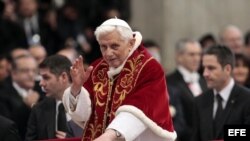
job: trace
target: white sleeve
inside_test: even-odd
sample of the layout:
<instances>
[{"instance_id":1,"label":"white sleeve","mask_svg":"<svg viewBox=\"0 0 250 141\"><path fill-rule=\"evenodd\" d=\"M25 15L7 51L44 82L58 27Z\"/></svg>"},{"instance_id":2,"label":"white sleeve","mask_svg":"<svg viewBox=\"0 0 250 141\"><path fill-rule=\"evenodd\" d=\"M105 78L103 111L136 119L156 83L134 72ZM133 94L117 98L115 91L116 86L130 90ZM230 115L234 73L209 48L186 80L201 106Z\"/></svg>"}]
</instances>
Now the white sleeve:
<instances>
[{"instance_id":1,"label":"white sleeve","mask_svg":"<svg viewBox=\"0 0 250 141\"><path fill-rule=\"evenodd\" d=\"M109 125L107 128L108 129L114 129L120 133L124 137L126 141L132 141L136 139L142 132L146 130L147 127L146 127L142 121L141 121L136 117L132 114L128 112L120 112Z\"/></svg>"},{"instance_id":2,"label":"white sleeve","mask_svg":"<svg viewBox=\"0 0 250 141\"><path fill-rule=\"evenodd\" d=\"M71 86L64 91L64 94L62 100L65 108L68 113L74 121L80 122L84 122L88 120L91 114L91 101L89 96L89 92L83 87L81 89L80 93L75 99L74 95L73 97L70 91L71 90Z\"/></svg>"}]
</instances>

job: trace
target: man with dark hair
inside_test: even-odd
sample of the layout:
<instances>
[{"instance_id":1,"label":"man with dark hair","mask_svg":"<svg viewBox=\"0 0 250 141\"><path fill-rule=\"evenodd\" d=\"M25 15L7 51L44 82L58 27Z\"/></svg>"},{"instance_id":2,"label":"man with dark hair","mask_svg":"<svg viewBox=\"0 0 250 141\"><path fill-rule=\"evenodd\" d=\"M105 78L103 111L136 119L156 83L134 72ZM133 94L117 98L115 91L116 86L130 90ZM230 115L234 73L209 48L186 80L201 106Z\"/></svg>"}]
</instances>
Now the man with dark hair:
<instances>
[{"instance_id":1,"label":"man with dark hair","mask_svg":"<svg viewBox=\"0 0 250 141\"><path fill-rule=\"evenodd\" d=\"M63 93L66 88L70 86L71 82L70 71L71 63L66 57L59 55L54 55L47 58L39 65L40 71L40 75L42 76L42 80L40 81L40 85L45 92L47 97L42 101L33 107L29 120L26 137L26 141L46 139L59 138L64 138L72 136L80 136L82 132L81 128L72 122L70 116L66 115L61 101Z\"/></svg>"},{"instance_id":2,"label":"man with dark hair","mask_svg":"<svg viewBox=\"0 0 250 141\"><path fill-rule=\"evenodd\" d=\"M193 141L206 141L216 139L223 139L223 125L229 125L250 124L250 104L249 106L250 98L250 91L247 89L236 84L232 76L232 71L234 67L234 55L231 50L227 47L223 46L213 46L206 51L203 56L203 65L204 69L203 76L205 77L208 87L212 90L209 90L195 99L195 101L194 132Z\"/></svg>"}]
</instances>

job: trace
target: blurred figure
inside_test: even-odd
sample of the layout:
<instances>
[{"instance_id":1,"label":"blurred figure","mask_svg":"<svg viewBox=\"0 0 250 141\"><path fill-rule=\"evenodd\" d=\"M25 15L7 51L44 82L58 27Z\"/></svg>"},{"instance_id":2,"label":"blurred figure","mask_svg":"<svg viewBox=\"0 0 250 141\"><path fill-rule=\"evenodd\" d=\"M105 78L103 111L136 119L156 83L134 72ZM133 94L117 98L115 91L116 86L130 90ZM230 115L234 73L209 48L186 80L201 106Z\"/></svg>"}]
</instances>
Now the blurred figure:
<instances>
[{"instance_id":1,"label":"blurred figure","mask_svg":"<svg viewBox=\"0 0 250 141\"><path fill-rule=\"evenodd\" d=\"M203 35L200 39L199 41L201 45L201 46L203 49L203 50L208 48L212 46L217 44L217 42L214 36L210 33Z\"/></svg>"},{"instance_id":2,"label":"blurred figure","mask_svg":"<svg viewBox=\"0 0 250 141\"><path fill-rule=\"evenodd\" d=\"M56 54L58 54L64 56L66 56L71 62L75 62L74 61L78 56L78 55L77 51L73 48L65 48L61 50Z\"/></svg>"},{"instance_id":3,"label":"blurred figure","mask_svg":"<svg viewBox=\"0 0 250 141\"><path fill-rule=\"evenodd\" d=\"M248 31L247 33L246 31L244 42L245 44L244 53L246 56L247 57L250 59L250 31Z\"/></svg>"},{"instance_id":4,"label":"blurred figure","mask_svg":"<svg viewBox=\"0 0 250 141\"><path fill-rule=\"evenodd\" d=\"M14 122L2 116L0 116L0 137L1 141L21 141L21 139L19 135L18 131Z\"/></svg>"},{"instance_id":5,"label":"blurred figure","mask_svg":"<svg viewBox=\"0 0 250 141\"><path fill-rule=\"evenodd\" d=\"M21 56L25 56L30 55L29 51L27 49L21 48L16 48L12 50L10 54L11 59L13 59L13 60Z\"/></svg>"},{"instance_id":6,"label":"blurred figure","mask_svg":"<svg viewBox=\"0 0 250 141\"><path fill-rule=\"evenodd\" d=\"M8 108L10 115L6 115L11 119L17 124L20 134L23 140L24 138L28 119L31 108L38 100L40 96L39 93L34 90L33 89L35 85L35 77L37 73L37 63L35 59L31 56L27 55L29 56L20 56L16 58L12 61L11 78L12 80L10 85L9 85L0 91L1 95L6 98L5 102L5 106Z\"/></svg>"},{"instance_id":7,"label":"blurred figure","mask_svg":"<svg viewBox=\"0 0 250 141\"><path fill-rule=\"evenodd\" d=\"M41 28L40 18L38 12L38 7L37 0L19 0L17 5L18 9L19 22L25 33L27 45L25 46L30 46L36 44L40 44L41 38L40 32Z\"/></svg>"},{"instance_id":8,"label":"blurred figure","mask_svg":"<svg viewBox=\"0 0 250 141\"><path fill-rule=\"evenodd\" d=\"M24 44L23 41L25 41L24 33L21 27L16 23L12 21L6 17L5 17L4 13L6 8L8 8L9 7L5 4L9 2L6 2L6 3L1 0L0 3L0 46L1 44L0 51L2 53L6 53L6 54L10 53L10 51L18 46L20 46Z\"/></svg>"},{"instance_id":9,"label":"blurred figure","mask_svg":"<svg viewBox=\"0 0 250 141\"><path fill-rule=\"evenodd\" d=\"M244 50L243 49L244 45L242 32L241 31L238 27L233 25L228 25L230 26L227 26L221 31L220 36L221 43L225 45L231 49L234 53L243 53Z\"/></svg>"},{"instance_id":10,"label":"blurred figure","mask_svg":"<svg viewBox=\"0 0 250 141\"><path fill-rule=\"evenodd\" d=\"M40 86L44 89L47 97L40 103L33 107L28 123L28 125L26 137L25 141L59 138L74 137L80 137L82 133L82 129L75 124L71 120L70 116L66 114L62 104L62 98L64 90L71 85L71 81L70 72L71 62L64 56L58 55L54 55L46 58L39 66L40 70L39 71L42 78L40 82Z\"/></svg>"},{"instance_id":11,"label":"blurred figure","mask_svg":"<svg viewBox=\"0 0 250 141\"><path fill-rule=\"evenodd\" d=\"M178 141L191 141L192 128L193 124L193 108L194 98L199 95L204 91L206 90L206 83L203 77L197 72L201 61L201 54L202 50L200 45L197 41L190 39L181 39L176 45L176 59L177 67L175 71L167 76L168 91L173 94L169 94L171 95L175 95L175 97L180 98L180 102L182 107L183 113L184 124L178 123L178 125L182 125L179 129L179 134L178 131L177 129L178 138Z\"/></svg>"},{"instance_id":12,"label":"blurred figure","mask_svg":"<svg viewBox=\"0 0 250 141\"><path fill-rule=\"evenodd\" d=\"M16 2L13 0L4 0L6 7L5 5L3 16L4 19L14 22L17 22L17 16L15 11L16 9Z\"/></svg>"},{"instance_id":13,"label":"blurred figure","mask_svg":"<svg viewBox=\"0 0 250 141\"><path fill-rule=\"evenodd\" d=\"M30 47L29 50L30 54L35 58L39 65L46 57L47 55L47 53L44 47L40 45L34 45Z\"/></svg>"},{"instance_id":14,"label":"blurred figure","mask_svg":"<svg viewBox=\"0 0 250 141\"><path fill-rule=\"evenodd\" d=\"M9 75L9 70L10 72L9 67L10 69L9 63L7 57L3 56L5 55L0 55L0 87L1 87L5 80Z\"/></svg>"},{"instance_id":15,"label":"blurred figure","mask_svg":"<svg viewBox=\"0 0 250 141\"><path fill-rule=\"evenodd\" d=\"M250 62L248 58L242 54L236 54L235 57L235 66L233 70L233 76L237 84L248 87L249 89L250 87Z\"/></svg>"},{"instance_id":16,"label":"blurred figure","mask_svg":"<svg viewBox=\"0 0 250 141\"><path fill-rule=\"evenodd\" d=\"M160 49L159 45L155 42L151 40L146 40L142 43L144 43L144 45L152 56L160 63L161 63Z\"/></svg>"}]
</instances>

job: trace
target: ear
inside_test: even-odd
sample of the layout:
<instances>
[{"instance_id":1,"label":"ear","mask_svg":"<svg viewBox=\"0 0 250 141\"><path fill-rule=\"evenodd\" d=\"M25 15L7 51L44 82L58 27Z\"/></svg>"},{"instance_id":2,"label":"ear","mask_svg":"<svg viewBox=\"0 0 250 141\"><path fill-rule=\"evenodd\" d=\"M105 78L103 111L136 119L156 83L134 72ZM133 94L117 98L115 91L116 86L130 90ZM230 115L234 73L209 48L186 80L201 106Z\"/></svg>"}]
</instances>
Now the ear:
<instances>
[{"instance_id":1,"label":"ear","mask_svg":"<svg viewBox=\"0 0 250 141\"><path fill-rule=\"evenodd\" d=\"M227 74L231 75L232 71L232 66L228 64L226 66L225 64L224 70Z\"/></svg>"},{"instance_id":2,"label":"ear","mask_svg":"<svg viewBox=\"0 0 250 141\"><path fill-rule=\"evenodd\" d=\"M129 42L129 48L132 49L133 48L135 43L135 39L133 38L134 39L130 39Z\"/></svg>"},{"instance_id":3,"label":"ear","mask_svg":"<svg viewBox=\"0 0 250 141\"><path fill-rule=\"evenodd\" d=\"M69 81L68 76L66 72L63 72L60 76L62 79L64 83L65 81L65 83Z\"/></svg>"}]
</instances>

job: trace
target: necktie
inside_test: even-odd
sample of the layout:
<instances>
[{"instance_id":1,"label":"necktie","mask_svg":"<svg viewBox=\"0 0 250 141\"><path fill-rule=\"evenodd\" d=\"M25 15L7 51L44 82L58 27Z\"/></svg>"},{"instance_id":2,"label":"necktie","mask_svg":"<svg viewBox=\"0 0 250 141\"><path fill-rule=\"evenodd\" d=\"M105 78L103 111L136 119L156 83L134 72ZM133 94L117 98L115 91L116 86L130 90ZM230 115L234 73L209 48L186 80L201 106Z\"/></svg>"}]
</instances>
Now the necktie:
<instances>
[{"instance_id":1,"label":"necktie","mask_svg":"<svg viewBox=\"0 0 250 141\"><path fill-rule=\"evenodd\" d=\"M67 123L65 111L63 104L61 104L63 103L59 104L58 108L58 112L57 123L58 129L59 131L63 131L66 132L67 130Z\"/></svg>"},{"instance_id":2,"label":"necktie","mask_svg":"<svg viewBox=\"0 0 250 141\"><path fill-rule=\"evenodd\" d=\"M214 137L217 135L215 135L217 130L218 130L220 122L221 122L220 118L221 118L223 112L222 101L223 100L221 96L219 95L221 94L216 94L216 98L218 106L216 112L214 119L214 123L213 121L214 125L213 124L214 128Z\"/></svg>"}]
</instances>

